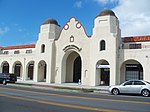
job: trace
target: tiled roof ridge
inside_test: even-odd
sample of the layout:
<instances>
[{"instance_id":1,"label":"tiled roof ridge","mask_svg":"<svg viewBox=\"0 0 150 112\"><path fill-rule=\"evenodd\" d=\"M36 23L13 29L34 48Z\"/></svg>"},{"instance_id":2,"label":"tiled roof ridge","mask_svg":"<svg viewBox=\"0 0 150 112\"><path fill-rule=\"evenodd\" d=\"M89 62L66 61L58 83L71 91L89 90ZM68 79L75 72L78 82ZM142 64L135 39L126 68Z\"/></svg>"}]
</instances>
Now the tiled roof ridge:
<instances>
[{"instance_id":1,"label":"tiled roof ridge","mask_svg":"<svg viewBox=\"0 0 150 112\"><path fill-rule=\"evenodd\" d=\"M131 42L141 42L150 41L150 35L145 35L147 36L136 36L124 37L123 36L122 41L126 43Z\"/></svg>"},{"instance_id":2,"label":"tiled roof ridge","mask_svg":"<svg viewBox=\"0 0 150 112\"><path fill-rule=\"evenodd\" d=\"M35 44L27 44L23 45L11 46L1 47L4 49L2 50L7 50L18 49L31 48L35 48Z\"/></svg>"}]
</instances>

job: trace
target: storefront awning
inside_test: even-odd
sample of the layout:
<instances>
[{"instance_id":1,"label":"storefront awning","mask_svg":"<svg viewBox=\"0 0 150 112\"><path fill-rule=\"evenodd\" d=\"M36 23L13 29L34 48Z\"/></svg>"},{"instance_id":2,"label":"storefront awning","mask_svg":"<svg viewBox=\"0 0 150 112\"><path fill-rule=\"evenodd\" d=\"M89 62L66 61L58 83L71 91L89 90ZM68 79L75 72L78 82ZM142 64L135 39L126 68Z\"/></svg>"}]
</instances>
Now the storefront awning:
<instances>
[{"instance_id":1,"label":"storefront awning","mask_svg":"<svg viewBox=\"0 0 150 112\"><path fill-rule=\"evenodd\" d=\"M110 65L97 65L96 68L110 68Z\"/></svg>"}]
</instances>

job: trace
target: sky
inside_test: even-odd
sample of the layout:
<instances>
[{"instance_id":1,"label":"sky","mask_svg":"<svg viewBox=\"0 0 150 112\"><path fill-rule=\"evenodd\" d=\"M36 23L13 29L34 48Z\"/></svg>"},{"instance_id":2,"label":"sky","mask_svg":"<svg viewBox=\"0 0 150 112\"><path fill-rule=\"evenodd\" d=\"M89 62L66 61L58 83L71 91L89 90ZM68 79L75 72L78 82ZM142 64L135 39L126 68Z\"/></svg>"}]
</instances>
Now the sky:
<instances>
[{"instance_id":1,"label":"sky","mask_svg":"<svg viewBox=\"0 0 150 112\"><path fill-rule=\"evenodd\" d=\"M92 34L92 30L94 26L94 20L97 15L102 11L105 9L110 9L114 11L120 22L121 34L122 37L137 36L150 35L150 0L0 0L0 46L6 47L7 46L20 45L36 43L40 29L40 25L44 23L48 18L52 18L56 19L60 26L63 27L68 20L72 17L74 17L82 23L85 28L88 35L91 36Z\"/></svg>"}]
</instances>

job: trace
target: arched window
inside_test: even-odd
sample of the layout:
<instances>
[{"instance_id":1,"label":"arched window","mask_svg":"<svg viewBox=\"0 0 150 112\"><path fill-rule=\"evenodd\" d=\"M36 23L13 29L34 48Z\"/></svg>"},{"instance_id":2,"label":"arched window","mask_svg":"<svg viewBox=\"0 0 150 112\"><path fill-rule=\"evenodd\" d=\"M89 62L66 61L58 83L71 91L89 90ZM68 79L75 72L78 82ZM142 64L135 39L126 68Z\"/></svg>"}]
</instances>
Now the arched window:
<instances>
[{"instance_id":1,"label":"arched window","mask_svg":"<svg viewBox=\"0 0 150 112\"><path fill-rule=\"evenodd\" d=\"M105 40L101 40L100 43L100 51L107 49L106 48L106 44Z\"/></svg>"},{"instance_id":2,"label":"arched window","mask_svg":"<svg viewBox=\"0 0 150 112\"><path fill-rule=\"evenodd\" d=\"M44 53L45 51L45 45L43 43L41 46L41 53Z\"/></svg>"}]
</instances>

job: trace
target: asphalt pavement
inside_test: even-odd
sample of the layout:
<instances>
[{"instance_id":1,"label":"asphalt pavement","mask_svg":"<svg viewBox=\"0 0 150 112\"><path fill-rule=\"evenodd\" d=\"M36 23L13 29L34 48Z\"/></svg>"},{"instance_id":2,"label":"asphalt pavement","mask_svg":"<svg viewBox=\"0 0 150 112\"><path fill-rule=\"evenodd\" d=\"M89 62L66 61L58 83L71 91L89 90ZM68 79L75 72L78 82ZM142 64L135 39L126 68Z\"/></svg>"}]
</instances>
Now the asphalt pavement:
<instances>
[{"instance_id":1,"label":"asphalt pavement","mask_svg":"<svg viewBox=\"0 0 150 112\"><path fill-rule=\"evenodd\" d=\"M120 111L127 112L149 112L150 110L150 97L137 96L125 95L120 95L116 96L105 93L86 92L80 91L68 91L51 89L45 88L45 89L40 88L21 86L8 85L10 84L6 85L0 85L0 111L3 112L99 112L122 112Z\"/></svg>"}]
</instances>

